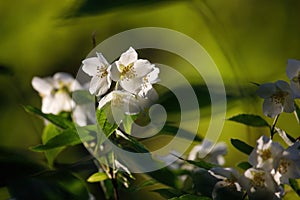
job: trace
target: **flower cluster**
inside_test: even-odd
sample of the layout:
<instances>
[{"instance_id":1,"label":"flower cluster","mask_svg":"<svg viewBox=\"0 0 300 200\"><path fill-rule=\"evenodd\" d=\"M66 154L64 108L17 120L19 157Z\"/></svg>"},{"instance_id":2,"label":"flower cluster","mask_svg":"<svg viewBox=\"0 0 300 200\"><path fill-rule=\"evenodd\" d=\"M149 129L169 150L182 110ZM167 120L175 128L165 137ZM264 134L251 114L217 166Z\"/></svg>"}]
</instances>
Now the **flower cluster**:
<instances>
[{"instance_id":1,"label":"flower cluster","mask_svg":"<svg viewBox=\"0 0 300 200\"><path fill-rule=\"evenodd\" d=\"M95 122L95 117L89 113L83 111L86 109L84 105L78 105L72 98L72 93L85 89L77 80L73 78L73 76L67 73L63 72L59 72L50 77L41 78L39 77L34 77L32 80L32 85L34 89L38 92L42 99L42 107L41 109L43 113L50 114L54 114L56 115L62 112L67 112L72 113L73 120L80 126L84 126L90 121Z\"/></svg>"},{"instance_id":2,"label":"flower cluster","mask_svg":"<svg viewBox=\"0 0 300 200\"><path fill-rule=\"evenodd\" d=\"M289 184L289 179L295 179L300 178L300 142L297 141L289 147L285 149L278 143L273 141L269 138L265 136L261 136L257 141L257 145L256 146L249 156L249 162L252 166L251 168L247 169L241 179L241 183L247 191L249 196L261 195L266 194L273 196L272 198L276 198L280 199L283 194L283 184Z\"/></svg>"},{"instance_id":3,"label":"flower cluster","mask_svg":"<svg viewBox=\"0 0 300 200\"><path fill-rule=\"evenodd\" d=\"M87 74L92 77L89 88L90 93L98 97L102 97L99 102L98 109L102 108L109 103L111 103L112 108L117 112L115 116L123 115L121 113L130 114L136 114L147 107L159 97L152 85L159 81L159 68L156 67L147 60L142 59L138 59L138 54L131 46L126 52L122 53L119 59L110 65L101 53L96 53L97 57L88 58L82 61L83 65L82 69ZM115 86L113 91L109 90L113 84Z\"/></svg>"},{"instance_id":4,"label":"flower cluster","mask_svg":"<svg viewBox=\"0 0 300 200\"><path fill-rule=\"evenodd\" d=\"M267 83L260 85L257 91L258 96L264 98L263 109L263 113L267 116L273 118L283 112L291 113L295 110L294 101L295 98L300 98L300 61L289 59L286 69L286 74L290 81L290 84L284 81L280 80L274 83Z\"/></svg>"}]
</instances>

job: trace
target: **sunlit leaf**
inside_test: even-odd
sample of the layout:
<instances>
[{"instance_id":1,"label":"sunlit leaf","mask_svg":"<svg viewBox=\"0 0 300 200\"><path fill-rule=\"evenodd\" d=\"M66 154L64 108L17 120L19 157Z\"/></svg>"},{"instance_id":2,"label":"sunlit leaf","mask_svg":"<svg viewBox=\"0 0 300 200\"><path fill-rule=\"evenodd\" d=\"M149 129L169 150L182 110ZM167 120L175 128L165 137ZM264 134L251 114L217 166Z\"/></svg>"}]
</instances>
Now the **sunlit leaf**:
<instances>
[{"instance_id":1,"label":"sunlit leaf","mask_svg":"<svg viewBox=\"0 0 300 200\"><path fill-rule=\"evenodd\" d=\"M238 139L231 139L231 143L235 148L244 153L248 155L252 152L254 148L253 147Z\"/></svg>"},{"instance_id":2,"label":"sunlit leaf","mask_svg":"<svg viewBox=\"0 0 300 200\"><path fill-rule=\"evenodd\" d=\"M71 146L76 145L82 143L82 141L89 141L95 139L91 136L87 135L84 137L79 137L77 132L76 129L68 129L64 130L58 135L52 138L45 144L38 145L30 148L35 151L44 151L60 147L67 146Z\"/></svg>"},{"instance_id":3,"label":"sunlit leaf","mask_svg":"<svg viewBox=\"0 0 300 200\"><path fill-rule=\"evenodd\" d=\"M154 179L150 179L148 180L147 180L143 182L140 184L133 186L132 186L129 188L127 189L131 192L135 192L143 189L149 186L151 186L157 184L157 181L153 180Z\"/></svg>"},{"instance_id":4,"label":"sunlit leaf","mask_svg":"<svg viewBox=\"0 0 300 200\"><path fill-rule=\"evenodd\" d=\"M228 120L233 121L244 124L249 126L258 127L269 127L269 125L264 119L257 115L247 114L240 114L235 116L234 116L228 119Z\"/></svg>"},{"instance_id":5,"label":"sunlit leaf","mask_svg":"<svg viewBox=\"0 0 300 200\"><path fill-rule=\"evenodd\" d=\"M300 198L300 188L298 183L296 179L289 179L289 183L292 188L297 194Z\"/></svg>"},{"instance_id":6,"label":"sunlit leaf","mask_svg":"<svg viewBox=\"0 0 300 200\"><path fill-rule=\"evenodd\" d=\"M125 113L125 116L122 122L124 130L127 134L131 134L131 131L132 125L134 122L138 117L138 115L126 115Z\"/></svg>"},{"instance_id":7,"label":"sunlit leaf","mask_svg":"<svg viewBox=\"0 0 300 200\"><path fill-rule=\"evenodd\" d=\"M252 167L252 165L248 162L241 162L236 166L244 170L246 170Z\"/></svg>"},{"instance_id":8,"label":"sunlit leaf","mask_svg":"<svg viewBox=\"0 0 300 200\"><path fill-rule=\"evenodd\" d=\"M191 160L187 160L185 161L195 166L208 170L214 167L215 167L215 165L210 163L203 160L195 161Z\"/></svg>"},{"instance_id":9,"label":"sunlit leaf","mask_svg":"<svg viewBox=\"0 0 300 200\"><path fill-rule=\"evenodd\" d=\"M64 129L70 128L74 128L75 127L73 122L69 120L64 117L52 114L47 114L43 113L40 109L30 106L24 106L24 107L27 112L35 114L42 117L57 126Z\"/></svg>"},{"instance_id":10,"label":"sunlit leaf","mask_svg":"<svg viewBox=\"0 0 300 200\"><path fill-rule=\"evenodd\" d=\"M100 182L105 180L109 178L108 177L106 173L104 172L99 172L92 174L87 180L87 181L92 183L93 182Z\"/></svg>"},{"instance_id":11,"label":"sunlit leaf","mask_svg":"<svg viewBox=\"0 0 300 200\"><path fill-rule=\"evenodd\" d=\"M54 125L50 123L44 128L42 136L42 140L43 144L45 144L51 139L55 137L60 134L61 134L62 130L61 130ZM49 166L52 167L53 167L53 163L58 154L65 148L63 147L59 147L61 148L57 148L49 150L44 152L46 157L48 161Z\"/></svg>"},{"instance_id":12,"label":"sunlit leaf","mask_svg":"<svg viewBox=\"0 0 300 200\"><path fill-rule=\"evenodd\" d=\"M109 137L118 127L119 126L115 123L113 123L113 124L109 122L108 118L107 118L105 109L104 108L102 109L97 109L96 111L96 115L97 121L100 127L106 136Z\"/></svg>"}]
</instances>

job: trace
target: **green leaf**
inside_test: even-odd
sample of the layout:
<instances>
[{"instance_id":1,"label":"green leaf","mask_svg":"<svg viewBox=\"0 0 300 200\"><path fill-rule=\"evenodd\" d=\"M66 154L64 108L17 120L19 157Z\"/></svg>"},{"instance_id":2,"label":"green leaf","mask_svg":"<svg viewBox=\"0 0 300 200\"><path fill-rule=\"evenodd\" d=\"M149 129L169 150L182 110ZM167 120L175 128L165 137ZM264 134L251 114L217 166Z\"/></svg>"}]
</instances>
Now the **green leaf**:
<instances>
[{"instance_id":1,"label":"green leaf","mask_svg":"<svg viewBox=\"0 0 300 200\"><path fill-rule=\"evenodd\" d=\"M168 186L173 187L171 188L176 188L180 177L173 173L173 171L168 168L161 168L161 169L154 171L148 173L149 177L150 176L159 182Z\"/></svg>"},{"instance_id":2,"label":"green leaf","mask_svg":"<svg viewBox=\"0 0 300 200\"><path fill-rule=\"evenodd\" d=\"M211 200L211 198L207 197L194 195L190 194L186 194L184 195L183 195L179 197L175 197L170 199L171 200Z\"/></svg>"},{"instance_id":3,"label":"green leaf","mask_svg":"<svg viewBox=\"0 0 300 200\"><path fill-rule=\"evenodd\" d=\"M128 191L132 192L136 192L141 190L149 186L151 186L157 184L157 181L156 181L152 179L148 179L150 180L146 180L140 184L136 185L130 186L130 188L128 188Z\"/></svg>"},{"instance_id":4,"label":"green leaf","mask_svg":"<svg viewBox=\"0 0 300 200\"><path fill-rule=\"evenodd\" d=\"M64 130L58 135L50 139L46 144L34 146L30 148L35 151L42 152L47 150L54 149L60 147L67 146L71 146L76 145L82 143L82 141L87 141L92 140L95 138L93 137L88 135L84 137L79 137L77 132L76 129L68 129Z\"/></svg>"},{"instance_id":5,"label":"green leaf","mask_svg":"<svg viewBox=\"0 0 300 200\"><path fill-rule=\"evenodd\" d=\"M57 115L51 114L47 114L43 113L40 109L30 106L24 106L24 109L29 113L38 114L36 115L40 116L49 121L55 125L61 128L65 129L69 128L73 128L75 127L73 122L69 120L64 117Z\"/></svg>"},{"instance_id":6,"label":"green leaf","mask_svg":"<svg viewBox=\"0 0 300 200\"><path fill-rule=\"evenodd\" d=\"M300 195L300 188L298 183L296 179L289 179L289 183L293 190L296 192L299 197Z\"/></svg>"},{"instance_id":7,"label":"green leaf","mask_svg":"<svg viewBox=\"0 0 300 200\"><path fill-rule=\"evenodd\" d=\"M237 165L237 167L242 168L240 169L246 170L252 167L252 165L248 162L244 161L246 162L242 162Z\"/></svg>"},{"instance_id":8,"label":"green leaf","mask_svg":"<svg viewBox=\"0 0 300 200\"><path fill-rule=\"evenodd\" d=\"M244 153L248 155L253 151L254 147L253 147L238 139L231 139L231 143L235 148Z\"/></svg>"},{"instance_id":9,"label":"green leaf","mask_svg":"<svg viewBox=\"0 0 300 200\"><path fill-rule=\"evenodd\" d=\"M50 123L44 128L42 136L42 140L43 144L45 144L51 139L55 137L60 134L61 134L62 130L57 127L53 124ZM57 148L49 150L44 152L46 157L48 161L49 166L52 167L55 159L60 152L65 148L63 147L59 147L61 148Z\"/></svg>"},{"instance_id":10,"label":"green leaf","mask_svg":"<svg viewBox=\"0 0 300 200\"><path fill-rule=\"evenodd\" d=\"M163 188L159 189L156 189L151 191L158 193L163 197L167 199L168 199L182 195L182 192L179 191L171 188Z\"/></svg>"},{"instance_id":11,"label":"green leaf","mask_svg":"<svg viewBox=\"0 0 300 200\"><path fill-rule=\"evenodd\" d=\"M134 152L143 153L147 153L149 152L145 146L140 142L133 137L129 135L126 135L121 132L119 132L119 135L124 139L123 141L119 140L117 141L120 146L125 150L132 150Z\"/></svg>"},{"instance_id":12,"label":"green leaf","mask_svg":"<svg viewBox=\"0 0 300 200\"><path fill-rule=\"evenodd\" d=\"M118 127L119 126L115 123L111 124L108 119L106 113L105 108L101 108L103 109L97 109L96 112L96 118L99 125L102 130L107 137L109 137Z\"/></svg>"},{"instance_id":13,"label":"green leaf","mask_svg":"<svg viewBox=\"0 0 300 200\"><path fill-rule=\"evenodd\" d=\"M138 115L126 115L125 113L125 116L122 122L123 126L125 132L130 135L131 133L132 123L133 125L134 121L138 118Z\"/></svg>"},{"instance_id":14,"label":"green leaf","mask_svg":"<svg viewBox=\"0 0 300 200\"><path fill-rule=\"evenodd\" d=\"M187 162L195 166L208 170L216 166L216 165L210 163L203 160L196 161L190 160L184 160Z\"/></svg>"},{"instance_id":15,"label":"green leaf","mask_svg":"<svg viewBox=\"0 0 300 200\"><path fill-rule=\"evenodd\" d=\"M87 180L87 181L92 183L95 182L100 182L105 180L109 178L108 177L106 173L104 172L99 172L92 174Z\"/></svg>"},{"instance_id":16,"label":"green leaf","mask_svg":"<svg viewBox=\"0 0 300 200\"><path fill-rule=\"evenodd\" d=\"M230 118L227 120L233 121L244 124L249 126L258 127L270 127L270 126L264 119L257 115L247 114L239 114L241 115L237 115Z\"/></svg>"}]
</instances>

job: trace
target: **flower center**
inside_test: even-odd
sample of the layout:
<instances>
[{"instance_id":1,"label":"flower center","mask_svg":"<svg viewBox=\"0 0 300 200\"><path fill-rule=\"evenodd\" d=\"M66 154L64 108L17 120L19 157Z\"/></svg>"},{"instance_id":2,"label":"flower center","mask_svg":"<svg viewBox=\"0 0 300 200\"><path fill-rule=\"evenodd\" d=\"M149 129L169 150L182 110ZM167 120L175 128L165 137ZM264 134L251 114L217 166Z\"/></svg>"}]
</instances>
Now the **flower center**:
<instances>
[{"instance_id":1,"label":"flower center","mask_svg":"<svg viewBox=\"0 0 300 200\"><path fill-rule=\"evenodd\" d=\"M251 173L253 176L252 180L251 181L254 186L259 187L264 187L265 180L263 176L264 176L264 172L256 172L252 171Z\"/></svg>"},{"instance_id":2,"label":"flower center","mask_svg":"<svg viewBox=\"0 0 300 200\"><path fill-rule=\"evenodd\" d=\"M285 159L281 159L280 162L280 166L279 164L278 170L281 174L285 174L288 170L286 169L289 167L290 163Z\"/></svg>"},{"instance_id":3,"label":"flower center","mask_svg":"<svg viewBox=\"0 0 300 200\"><path fill-rule=\"evenodd\" d=\"M260 155L264 161L270 158L271 158L272 154L270 150L271 149L263 149L265 150L260 150L259 154L260 152Z\"/></svg>"},{"instance_id":4,"label":"flower center","mask_svg":"<svg viewBox=\"0 0 300 200\"><path fill-rule=\"evenodd\" d=\"M113 97L112 102L112 106L118 106L122 105L123 101L122 96L117 94L114 94Z\"/></svg>"},{"instance_id":5,"label":"flower center","mask_svg":"<svg viewBox=\"0 0 300 200\"><path fill-rule=\"evenodd\" d=\"M288 92L283 91L279 90L281 91L277 91L276 93L271 96L272 100L272 102L276 103L277 104L282 104L283 106L286 97L288 94Z\"/></svg>"},{"instance_id":6,"label":"flower center","mask_svg":"<svg viewBox=\"0 0 300 200\"><path fill-rule=\"evenodd\" d=\"M71 83L66 83L60 80L59 80L58 84L58 88L53 88L51 92L51 95L54 95L59 92L64 92L70 95L71 93L70 89L71 87Z\"/></svg>"},{"instance_id":7,"label":"flower center","mask_svg":"<svg viewBox=\"0 0 300 200\"><path fill-rule=\"evenodd\" d=\"M120 64L121 76L120 75L121 79L121 80L126 79L134 79L132 78L136 77L136 73L133 67L134 63L130 63L130 64L126 66L122 64Z\"/></svg>"},{"instance_id":8,"label":"flower center","mask_svg":"<svg viewBox=\"0 0 300 200\"><path fill-rule=\"evenodd\" d=\"M107 66L103 65L105 66L99 67L101 66L97 66L97 75L98 77L103 78L107 76L108 75Z\"/></svg>"}]
</instances>

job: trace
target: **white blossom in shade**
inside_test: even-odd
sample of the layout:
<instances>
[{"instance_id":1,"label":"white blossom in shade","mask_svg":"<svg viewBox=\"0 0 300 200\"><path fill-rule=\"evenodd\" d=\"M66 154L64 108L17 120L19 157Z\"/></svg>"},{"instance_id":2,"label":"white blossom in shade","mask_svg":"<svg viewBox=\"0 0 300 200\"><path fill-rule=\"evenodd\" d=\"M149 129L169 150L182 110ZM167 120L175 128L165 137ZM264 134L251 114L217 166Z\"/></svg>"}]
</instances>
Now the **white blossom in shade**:
<instances>
[{"instance_id":1,"label":"white blossom in shade","mask_svg":"<svg viewBox=\"0 0 300 200\"><path fill-rule=\"evenodd\" d=\"M147 95L149 91L153 91L154 89L152 85L160 81L159 76L160 71L159 68L155 67L153 67L153 70L143 77L142 80L143 81L139 92L138 93L139 96L143 97L147 97Z\"/></svg>"},{"instance_id":2,"label":"white blossom in shade","mask_svg":"<svg viewBox=\"0 0 300 200\"><path fill-rule=\"evenodd\" d=\"M150 88L152 89L148 90L147 94L144 95L146 96L141 96L137 95L136 97L138 102L139 107L142 109L150 108L151 106L152 105L158 100L159 96L155 89L154 88Z\"/></svg>"},{"instance_id":3,"label":"white blossom in shade","mask_svg":"<svg viewBox=\"0 0 300 200\"><path fill-rule=\"evenodd\" d=\"M110 69L111 73L112 80L117 81L118 81L121 87L125 90L131 93L136 94L143 83L143 78L154 69L154 65L152 64L147 60L142 59L138 59L138 55L136 51L131 47L126 51L127 52L122 53L118 61L115 62L115 65L112 65L111 70Z\"/></svg>"},{"instance_id":4,"label":"white blossom in shade","mask_svg":"<svg viewBox=\"0 0 300 200\"><path fill-rule=\"evenodd\" d=\"M300 96L300 61L292 59L289 59L288 62L286 69L286 73L290 81L291 88L296 98L299 98Z\"/></svg>"},{"instance_id":5,"label":"white blossom in shade","mask_svg":"<svg viewBox=\"0 0 300 200\"><path fill-rule=\"evenodd\" d=\"M68 111L66 112L72 111L76 103L71 99L70 93L81 88L80 84L69 74L60 72L51 77L42 78L38 77L34 77L32 80L32 85L35 90L39 92L39 94L42 98L42 112L47 113L57 114L63 111Z\"/></svg>"},{"instance_id":6,"label":"white blossom in shade","mask_svg":"<svg viewBox=\"0 0 300 200\"><path fill-rule=\"evenodd\" d=\"M95 110L94 105L88 104L84 104L82 105L76 105L72 113L73 120L80 126L85 126L89 124L95 124L96 122L95 114Z\"/></svg>"},{"instance_id":7,"label":"white blossom in shade","mask_svg":"<svg viewBox=\"0 0 300 200\"><path fill-rule=\"evenodd\" d=\"M231 199L235 198L236 199L240 199L243 195L242 189L238 181L240 179L240 175L238 171L232 168L227 168L215 167L209 170L210 175L211 174L215 177L219 179L219 180L215 185L212 194L213 199L220 199L220 195L222 195L221 191L227 191L232 195Z\"/></svg>"},{"instance_id":8,"label":"white blossom in shade","mask_svg":"<svg viewBox=\"0 0 300 200\"><path fill-rule=\"evenodd\" d=\"M124 116L124 114L130 115L134 115L139 113L141 109L138 103L136 96L128 92L115 90L111 92L102 98L99 103L98 108L100 109L107 105L109 105L109 110L111 114L112 115L108 116L109 121L114 122L118 124L123 120Z\"/></svg>"},{"instance_id":9,"label":"white blossom in shade","mask_svg":"<svg viewBox=\"0 0 300 200\"><path fill-rule=\"evenodd\" d=\"M274 176L275 180L280 184L289 184L289 179L296 179L300 178L300 142L296 141L293 145L288 147L283 153L279 163L279 165Z\"/></svg>"},{"instance_id":10,"label":"white blossom in shade","mask_svg":"<svg viewBox=\"0 0 300 200\"><path fill-rule=\"evenodd\" d=\"M106 93L110 87L111 86L110 65L101 53L96 53L97 57L94 57L88 58L82 61L83 65L82 70L87 74L92 77L90 84L89 90L91 94L98 96L100 96Z\"/></svg>"},{"instance_id":11,"label":"white blossom in shade","mask_svg":"<svg viewBox=\"0 0 300 200\"><path fill-rule=\"evenodd\" d=\"M295 110L294 101L294 99L291 88L287 82L280 80L274 83L267 83L260 85L257 91L258 96L259 96L264 99L263 106L263 114L267 116L273 118L279 114L283 112L291 113Z\"/></svg>"},{"instance_id":12,"label":"white blossom in shade","mask_svg":"<svg viewBox=\"0 0 300 200\"><path fill-rule=\"evenodd\" d=\"M282 198L280 198L281 190L280 186L276 183L272 176L270 172L265 171L261 169L249 168L250 169L246 170L239 180L240 185L247 191L248 196L250 200L263 199L273 200L278 200Z\"/></svg>"},{"instance_id":13,"label":"white blossom in shade","mask_svg":"<svg viewBox=\"0 0 300 200\"><path fill-rule=\"evenodd\" d=\"M223 165L225 162L224 155L227 154L227 147L226 143L222 142L217 143L214 147L213 144L213 143L208 140L204 140L203 139L202 144L194 146L192 150L190 152L188 158L188 160L193 160L202 159L213 164L219 165Z\"/></svg>"},{"instance_id":14,"label":"white blossom in shade","mask_svg":"<svg viewBox=\"0 0 300 200\"><path fill-rule=\"evenodd\" d=\"M280 158L284 149L283 148L279 143L275 142L274 142L269 138L265 136L261 136L257 141L257 145L256 146L249 156L249 163L254 167L263 169L267 171L270 171L277 168L279 164Z\"/></svg>"}]
</instances>

